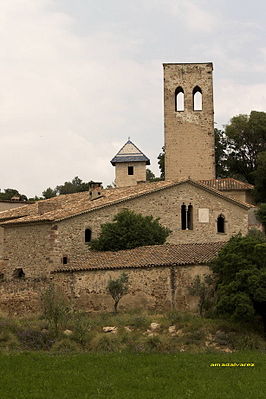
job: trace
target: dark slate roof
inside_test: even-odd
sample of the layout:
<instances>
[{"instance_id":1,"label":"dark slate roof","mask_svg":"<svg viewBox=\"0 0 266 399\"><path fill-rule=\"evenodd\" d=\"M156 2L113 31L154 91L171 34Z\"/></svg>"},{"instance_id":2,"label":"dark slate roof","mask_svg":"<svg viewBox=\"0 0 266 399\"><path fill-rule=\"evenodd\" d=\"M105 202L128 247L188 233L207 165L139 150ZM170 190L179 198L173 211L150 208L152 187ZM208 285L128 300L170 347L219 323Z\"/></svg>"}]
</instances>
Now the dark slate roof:
<instances>
[{"instance_id":1,"label":"dark slate roof","mask_svg":"<svg viewBox=\"0 0 266 399\"><path fill-rule=\"evenodd\" d=\"M112 165L115 165L116 163L131 162L144 162L147 164L145 165L150 165L150 161L147 156L142 153L136 146L136 145L129 140L128 140L111 161ZM134 148L134 152L130 151L127 152L127 147L131 147L131 149Z\"/></svg>"},{"instance_id":2,"label":"dark slate roof","mask_svg":"<svg viewBox=\"0 0 266 399\"><path fill-rule=\"evenodd\" d=\"M88 251L88 255L82 258L76 259L71 263L67 265L61 265L53 271L53 273L64 272L103 270L139 268L158 267L165 267L183 265L192 265L207 264L217 256L219 252L225 244L225 242L211 242L207 243L169 244L139 247L129 250L123 250L115 252L100 252Z\"/></svg>"}]
</instances>

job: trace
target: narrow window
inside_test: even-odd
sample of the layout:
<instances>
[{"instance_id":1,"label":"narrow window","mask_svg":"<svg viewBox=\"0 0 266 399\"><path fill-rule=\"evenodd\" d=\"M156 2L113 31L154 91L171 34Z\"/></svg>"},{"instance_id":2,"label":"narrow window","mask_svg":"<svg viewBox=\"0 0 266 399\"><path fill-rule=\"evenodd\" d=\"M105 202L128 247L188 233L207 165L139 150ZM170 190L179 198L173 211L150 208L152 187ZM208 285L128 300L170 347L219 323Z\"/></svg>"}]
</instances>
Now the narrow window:
<instances>
[{"instance_id":1,"label":"narrow window","mask_svg":"<svg viewBox=\"0 0 266 399\"><path fill-rule=\"evenodd\" d=\"M87 243L91 241L92 233L91 229L86 229L85 232L85 243Z\"/></svg>"},{"instance_id":2,"label":"narrow window","mask_svg":"<svg viewBox=\"0 0 266 399\"><path fill-rule=\"evenodd\" d=\"M193 110L196 111L202 111L202 92L199 86L196 86L193 90Z\"/></svg>"},{"instance_id":3,"label":"narrow window","mask_svg":"<svg viewBox=\"0 0 266 399\"><path fill-rule=\"evenodd\" d=\"M193 207L190 203L187 207L183 202L183 204L181 207L181 229L184 230L192 230L193 228Z\"/></svg>"},{"instance_id":4,"label":"narrow window","mask_svg":"<svg viewBox=\"0 0 266 399\"><path fill-rule=\"evenodd\" d=\"M191 204L188 206L187 213L187 228L190 230L194 229L193 228L193 206Z\"/></svg>"},{"instance_id":5,"label":"narrow window","mask_svg":"<svg viewBox=\"0 0 266 399\"><path fill-rule=\"evenodd\" d=\"M0 273L0 281L4 281L4 273Z\"/></svg>"},{"instance_id":6,"label":"narrow window","mask_svg":"<svg viewBox=\"0 0 266 399\"><path fill-rule=\"evenodd\" d=\"M184 111L184 92L182 88L183 87L178 87L175 91L175 111L180 112L180 111Z\"/></svg>"},{"instance_id":7,"label":"narrow window","mask_svg":"<svg viewBox=\"0 0 266 399\"><path fill-rule=\"evenodd\" d=\"M64 265L68 263L68 257L67 256L63 256L62 261L62 262Z\"/></svg>"},{"instance_id":8,"label":"narrow window","mask_svg":"<svg viewBox=\"0 0 266 399\"><path fill-rule=\"evenodd\" d=\"M132 166L128 166L128 175L134 175L134 167Z\"/></svg>"},{"instance_id":9,"label":"narrow window","mask_svg":"<svg viewBox=\"0 0 266 399\"><path fill-rule=\"evenodd\" d=\"M22 268L18 268L14 270L13 275L14 278L21 279L25 278L25 274Z\"/></svg>"},{"instance_id":10,"label":"narrow window","mask_svg":"<svg viewBox=\"0 0 266 399\"><path fill-rule=\"evenodd\" d=\"M225 233L225 218L222 214L218 216L217 221L217 233Z\"/></svg>"},{"instance_id":11,"label":"narrow window","mask_svg":"<svg viewBox=\"0 0 266 399\"><path fill-rule=\"evenodd\" d=\"M186 230L187 224L187 219L186 221L187 215L186 206L184 203L181 207L181 228L182 230Z\"/></svg>"}]
</instances>

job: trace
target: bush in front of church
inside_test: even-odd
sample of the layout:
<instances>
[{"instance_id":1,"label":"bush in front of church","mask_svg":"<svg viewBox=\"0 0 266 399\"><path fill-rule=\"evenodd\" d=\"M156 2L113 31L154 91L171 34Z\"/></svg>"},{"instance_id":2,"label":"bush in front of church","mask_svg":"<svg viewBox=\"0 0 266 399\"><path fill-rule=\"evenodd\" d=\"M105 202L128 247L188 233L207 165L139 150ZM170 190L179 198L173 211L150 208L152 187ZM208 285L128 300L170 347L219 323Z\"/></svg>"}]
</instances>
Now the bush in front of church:
<instances>
[{"instance_id":1,"label":"bush in front of church","mask_svg":"<svg viewBox=\"0 0 266 399\"><path fill-rule=\"evenodd\" d=\"M130 249L142 246L164 244L171 231L171 230L159 224L159 219L155 219L151 216L142 216L141 214L137 214L129 210L123 210L114 217L114 221L110 223L106 223L101 226L101 232L99 238L91 242L90 248L94 250L103 251L114 251Z\"/></svg>"}]
</instances>

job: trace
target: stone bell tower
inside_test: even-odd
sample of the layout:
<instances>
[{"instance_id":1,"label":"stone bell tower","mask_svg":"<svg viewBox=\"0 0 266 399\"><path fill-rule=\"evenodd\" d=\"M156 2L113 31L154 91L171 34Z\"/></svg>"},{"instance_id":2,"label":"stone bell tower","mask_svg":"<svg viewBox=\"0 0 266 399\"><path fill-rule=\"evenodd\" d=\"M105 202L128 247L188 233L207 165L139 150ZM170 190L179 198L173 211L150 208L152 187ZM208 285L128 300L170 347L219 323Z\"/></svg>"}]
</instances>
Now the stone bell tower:
<instances>
[{"instance_id":1,"label":"stone bell tower","mask_svg":"<svg viewBox=\"0 0 266 399\"><path fill-rule=\"evenodd\" d=\"M169 63L163 64L164 70L164 117L165 139L165 180L179 180L189 178L196 180L202 180L215 179L215 160L213 106L213 90L212 73L213 67L212 63Z\"/></svg>"}]
</instances>

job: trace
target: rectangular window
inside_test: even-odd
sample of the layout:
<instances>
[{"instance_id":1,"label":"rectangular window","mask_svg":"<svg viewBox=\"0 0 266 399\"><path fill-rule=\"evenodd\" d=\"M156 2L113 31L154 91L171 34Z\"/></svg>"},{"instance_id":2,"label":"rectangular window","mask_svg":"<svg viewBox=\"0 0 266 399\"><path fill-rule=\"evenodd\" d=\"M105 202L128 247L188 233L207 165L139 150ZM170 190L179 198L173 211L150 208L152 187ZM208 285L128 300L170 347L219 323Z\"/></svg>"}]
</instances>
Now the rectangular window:
<instances>
[{"instance_id":1,"label":"rectangular window","mask_svg":"<svg viewBox=\"0 0 266 399\"><path fill-rule=\"evenodd\" d=\"M134 175L134 167L132 166L128 166L128 175Z\"/></svg>"},{"instance_id":2,"label":"rectangular window","mask_svg":"<svg viewBox=\"0 0 266 399\"><path fill-rule=\"evenodd\" d=\"M63 256L62 261L62 262L64 265L68 263L68 257L67 256Z\"/></svg>"}]
</instances>

